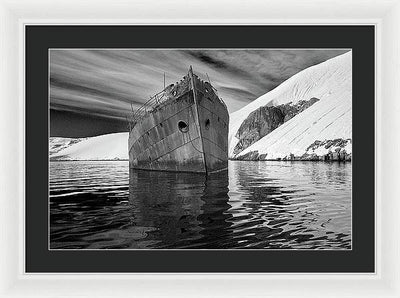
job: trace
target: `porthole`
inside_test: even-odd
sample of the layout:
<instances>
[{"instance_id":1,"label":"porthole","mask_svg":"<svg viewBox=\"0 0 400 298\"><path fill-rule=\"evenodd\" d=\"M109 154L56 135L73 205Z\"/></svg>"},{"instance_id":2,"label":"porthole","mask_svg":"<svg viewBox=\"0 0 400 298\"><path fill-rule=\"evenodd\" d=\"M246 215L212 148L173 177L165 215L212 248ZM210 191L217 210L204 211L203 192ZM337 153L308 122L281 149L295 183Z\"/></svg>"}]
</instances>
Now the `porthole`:
<instances>
[{"instance_id":1,"label":"porthole","mask_svg":"<svg viewBox=\"0 0 400 298\"><path fill-rule=\"evenodd\" d=\"M205 123L205 128L208 129L209 129L210 125L210 121L208 118Z\"/></svg>"},{"instance_id":2,"label":"porthole","mask_svg":"<svg viewBox=\"0 0 400 298\"><path fill-rule=\"evenodd\" d=\"M188 124L187 123L183 121L179 121L178 123L178 127L180 131L184 133L188 132L189 128Z\"/></svg>"}]
</instances>

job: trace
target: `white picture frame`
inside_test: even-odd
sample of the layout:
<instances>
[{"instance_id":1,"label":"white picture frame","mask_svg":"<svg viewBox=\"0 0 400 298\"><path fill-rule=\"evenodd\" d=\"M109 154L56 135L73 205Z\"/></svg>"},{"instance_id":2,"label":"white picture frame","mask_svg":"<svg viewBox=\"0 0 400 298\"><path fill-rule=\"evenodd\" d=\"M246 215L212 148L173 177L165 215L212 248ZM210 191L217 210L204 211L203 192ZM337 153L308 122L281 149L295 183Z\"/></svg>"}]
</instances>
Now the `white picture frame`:
<instances>
[{"instance_id":1,"label":"white picture frame","mask_svg":"<svg viewBox=\"0 0 400 298\"><path fill-rule=\"evenodd\" d=\"M147 297L245 297L251 296L348 297L400 297L400 244L397 230L400 225L400 202L397 195L400 191L400 160L396 159L400 146L400 139L396 134L400 127L400 89L400 2L396 0L385 1L373 0L307 0L251 1L227 0L208 3L197 1L172 0L159 3L142 1L68 0L0 1L0 55L1 59L0 78L1 105L0 114L1 163L0 186L1 209L0 218L1 235L0 246L0 297L92 297L103 296L124 297L128 296ZM295 24L334 24L338 25L359 24L375 25L376 30L376 143L376 273L370 274L118 274L24 274L24 126L24 28L26 24L236 24L284 25Z\"/></svg>"}]
</instances>

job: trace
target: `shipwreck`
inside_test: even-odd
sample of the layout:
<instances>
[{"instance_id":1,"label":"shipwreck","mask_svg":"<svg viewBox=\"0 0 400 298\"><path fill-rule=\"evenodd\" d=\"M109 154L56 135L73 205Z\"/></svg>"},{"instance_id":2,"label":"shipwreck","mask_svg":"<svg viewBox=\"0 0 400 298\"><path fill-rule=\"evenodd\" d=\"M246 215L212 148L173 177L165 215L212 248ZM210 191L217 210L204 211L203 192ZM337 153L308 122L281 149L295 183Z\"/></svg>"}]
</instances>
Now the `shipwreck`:
<instances>
[{"instance_id":1,"label":"shipwreck","mask_svg":"<svg viewBox=\"0 0 400 298\"><path fill-rule=\"evenodd\" d=\"M226 105L219 97L217 91L209 82L201 80L190 67L188 73L178 82L165 87L162 91L153 96L137 110L132 112L128 120L129 128L129 139L128 143L130 168L145 170L183 172L188 172L210 174L226 170L228 165L228 138L229 116Z\"/></svg>"}]
</instances>

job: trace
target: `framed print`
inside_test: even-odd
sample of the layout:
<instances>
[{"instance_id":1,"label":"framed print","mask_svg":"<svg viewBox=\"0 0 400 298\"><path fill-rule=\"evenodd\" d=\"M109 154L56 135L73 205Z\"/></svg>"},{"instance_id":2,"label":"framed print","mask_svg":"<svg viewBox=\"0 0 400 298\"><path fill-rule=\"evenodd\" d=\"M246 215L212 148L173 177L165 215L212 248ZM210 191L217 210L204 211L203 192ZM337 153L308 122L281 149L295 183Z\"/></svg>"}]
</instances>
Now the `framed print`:
<instances>
[{"instance_id":1,"label":"framed print","mask_svg":"<svg viewBox=\"0 0 400 298\"><path fill-rule=\"evenodd\" d=\"M243 11L255 21L198 21L83 21L39 21L37 8L28 8L34 18L28 21L23 5L5 4L1 11L4 16L4 38L9 46L3 48L7 71L3 81L4 98L19 98L14 102L7 99L2 120L2 134L10 143L2 148L7 185L4 189L5 202L4 224L6 228L4 250L6 272L2 273L2 288L4 295L95 295L108 293L123 296L135 289L139 295L173 295L180 287L182 295L207 295L201 288L208 288L219 296L237 296L240 292L263 296L267 288L271 295L295 296L303 293L317 297L328 291L334 295L398 296L396 268L392 263L399 248L392 226L397 222L396 179L398 172L395 159L397 139L386 135L399 125L395 115L398 91L396 62L398 58L398 8L396 3L350 3L354 19L339 9L344 3L323 5L341 15L341 21L302 21L259 21L257 9ZM269 17L283 16L283 5L273 4ZM316 17L316 10L306 5L298 11ZM68 278L77 290L68 290L64 284ZM113 7L109 11L116 19L121 8ZM74 14L81 16L83 7L77 4ZM222 291L221 283L229 283L233 286ZM46 285L51 285L47 294L41 289ZM237 4L228 11L239 11ZM49 4L49 13L57 8ZM157 289L148 285L158 283Z\"/></svg>"},{"instance_id":2,"label":"framed print","mask_svg":"<svg viewBox=\"0 0 400 298\"><path fill-rule=\"evenodd\" d=\"M26 88L27 126L26 272L93 272L241 272L374 272L374 133L374 26L26 26ZM50 132L42 145L38 138L38 129ZM46 181L48 198L37 188ZM47 158L38 151L48 143L49 150ZM31 175L30 169L37 171L42 166L43 175ZM260 42L257 36L270 36L267 43ZM48 98L42 103L31 98ZM354 114L353 107L364 112ZM161 77L165 81L160 92Z\"/></svg>"}]
</instances>

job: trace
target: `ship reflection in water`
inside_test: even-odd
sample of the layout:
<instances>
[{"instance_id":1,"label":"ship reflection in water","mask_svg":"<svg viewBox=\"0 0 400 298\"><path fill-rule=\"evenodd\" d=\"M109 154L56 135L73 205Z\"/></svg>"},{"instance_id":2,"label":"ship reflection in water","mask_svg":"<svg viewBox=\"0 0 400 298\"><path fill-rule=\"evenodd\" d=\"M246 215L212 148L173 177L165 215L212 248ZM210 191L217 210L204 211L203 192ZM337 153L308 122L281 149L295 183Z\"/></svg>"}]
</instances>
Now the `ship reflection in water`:
<instances>
[{"instance_id":1,"label":"ship reflection in water","mask_svg":"<svg viewBox=\"0 0 400 298\"><path fill-rule=\"evenodd\" d=\"M229 173L219 173L208 177L197 174L129 170L127 162L52 162L50 169L50 248L55 249L224 249L246 248L261 249L351 249L351 163L275 162L229 162Z\"/></svg>"}]
</instances>

